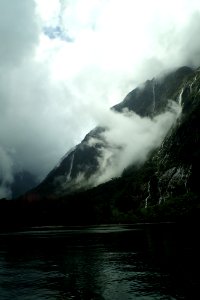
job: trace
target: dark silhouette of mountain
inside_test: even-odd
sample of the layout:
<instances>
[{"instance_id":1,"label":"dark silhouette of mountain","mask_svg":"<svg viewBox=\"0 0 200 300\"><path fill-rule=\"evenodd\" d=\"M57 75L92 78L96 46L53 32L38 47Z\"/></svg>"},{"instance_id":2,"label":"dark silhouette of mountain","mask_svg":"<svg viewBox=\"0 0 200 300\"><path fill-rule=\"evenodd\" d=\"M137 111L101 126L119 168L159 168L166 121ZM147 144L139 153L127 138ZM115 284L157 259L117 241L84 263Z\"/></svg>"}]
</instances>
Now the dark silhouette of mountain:
<instances>
[{"instance_id":1,"label":"dark silhouette of mountain","mask_svg":"<svg viewBox=\"0 0 200 300\"><path fill-rule=\"evenodd\" d=\"M1 208L1 223L18 225L75 224L85 224L123 222L176 221L185 221L198 220L200 215L199 190L198 184L200 137L199 133L200 105L200 69L194 70L187 67L183 67L161 78L148 81L128 94L125 100L111 109L120 112L127 109L135 112L141 116L151 118L165 111L170 98L181 105L181 112L176 122L171 128L160 146L152 151L144 164L131 165L123 171L120 177L112 179L105 183L92 187L89 180L98 170L98 153L101 148L109 147L109 142L102 139L102 134L107 128L98 127L89 133L80 144L66 154L59 164L51 171L40 185L20 198L12 201L2 200L0 204ZM98 143L88 143L92 137ZM77 179L80 174L84 175L82 181Z\"/></svg>"},{"instance_id":2,"label":"dark silhouette of mountain","mask_svg":"<svg viewBox=\"0 0 200 300\"><path fill-rule=\"evenodd\" d=\"M32 187L38 185L38 182L35 177L30 173L26 171L22 171L20 172L19 172L14 175L14 179L10 187L10 188L12 192L12 197L13 199L18 197L29 191Z\"/></svg>"}]
</instances>

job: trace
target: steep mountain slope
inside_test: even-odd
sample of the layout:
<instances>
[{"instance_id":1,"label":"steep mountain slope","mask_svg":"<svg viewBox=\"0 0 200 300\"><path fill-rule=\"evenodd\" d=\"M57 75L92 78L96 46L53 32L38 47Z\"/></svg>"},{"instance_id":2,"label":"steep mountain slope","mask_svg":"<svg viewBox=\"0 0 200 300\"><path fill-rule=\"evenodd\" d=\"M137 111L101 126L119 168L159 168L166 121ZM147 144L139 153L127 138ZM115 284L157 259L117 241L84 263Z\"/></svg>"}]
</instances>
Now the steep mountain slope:
<instances>
[{"instance_id":1,"label":"steep mountain slope","mask_svg":"<svg viewBox=\"0 0 200 300\"><path fill-rule=\"evenodd\" d=\"M191 79L185 83L181 90L179 100L182 107L182 114L176 126L165 139L162 145L154 158L155 162L157 166L158 188L160 196L159 202L163 201L167 198L187 194L190 192L198 193L198 174L199 168L200 146L200 132L199 128L200 112L200 73L198 69Z\"/></svg>"},{"instance_id":2,"label":"steep mountain slope","mask_svg":"<svg viewBox=\"0 0 200 300\"><path fill-rule=\"evenodd\" d=\"M90 220L92 215L92 221L103 222L167 221L188 221L197 222L200 217L199 169L200 167L200 95L200 70L198 69L191 74L176 87L173 94L182 107L182 111L176 123L171 129L160 147L154 151L146 162L142 167L131 166L123 172L122 176L88 191L72 196L69 201L73 201L77 207L82 205L81 201L89 202L89 209L82 207L82 212L83 216L77 214L77 209L72 208L73 218L84 219L83 215Z\"/></svg>"},{"instance_id":3,"label":"steep mountain slope","mask_svg":"<svg viewBox=\"0 0 200 300\"><path fill-rule=\"evenodd\" d=\"M100 173L101 163L99 159L101 153L107 149L113 148L109 142L103 138L108 129L101 127L97 127L88 134L80 144L66 154L59 164L50 172L46 178L38 187L35 191L43 195L52 194L59 196L70 193L78 189L89 188L95 185L95 174ZM117 112L122 112L127 109L136 113L142 117L153 117L165 111L169 99L177 100L177 89L184 84L185 79L192 76L193 72L189 67L184 67L162 78L149 80L128 94L125 100L111 109Z\"/></svg>"},{"instance_id":4,"label":"steep mountain slope","mask_svg":"<svg viewBox=\"0 0 200 300\"><path fill-rule=\"evenodd\" d=\"M141 87L134 90L123 101L112 109L121 112L126 108L137 111L138 114L152 118L165 110L169 99L175 100L181 107L181 112L176 122L171 128L160 146L151 151L146 162L141 165L135 164L129 166L122 172L121 176L98 186L90 188L90 179L97 171L99 167L98 156L101 147L109 147L108 141L102 140L103 134L108 129L99 127L90 132L80 144L66 154L59 164L38 187L18 199L12 201L0 200L0 226L8 226L71 224L88 224L122 222L191 221L200 219L199 171L200 128L199 124L200 116L200 69L194 70L184 67L158 80L148 81ZM76 179L83 172L85 182L89 182L85 189L79 184L84 182ZM90 143L90 139L97 140L99 143Z\"/></svg>"}]
</instances>

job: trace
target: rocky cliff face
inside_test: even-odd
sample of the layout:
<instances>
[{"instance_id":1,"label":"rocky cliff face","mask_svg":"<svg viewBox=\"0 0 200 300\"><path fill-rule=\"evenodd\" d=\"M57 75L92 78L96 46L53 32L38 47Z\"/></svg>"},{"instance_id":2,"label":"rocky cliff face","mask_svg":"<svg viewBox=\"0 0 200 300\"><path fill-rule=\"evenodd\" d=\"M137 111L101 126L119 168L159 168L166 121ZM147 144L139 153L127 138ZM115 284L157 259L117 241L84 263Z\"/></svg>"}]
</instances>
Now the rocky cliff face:
<instances>
[{"instance_id":1,"label":"rocky cliff face","mask_svg":"<svg viewBox=\"0 0 200 300\"><path fill-rule=\"evenodd\" d=\"M200 72L198 70L193 73L192 77L185 81L177 90L178 100L182 108L182 113L176 125L168 135L155 155L153 159L156 166L156 171L155 175L157 178L157 185L156 187L158 200L159 204L169 198L175 197L193 192L198 193L198 182L200 138L199 122L200 118ZM149 197L149 200L153 197Z\"/></svg>"},{"instance_id":2,"label":"rocky cliff face","mask_svg":"<svg viewBox=\"0 0 200 300\"><path fill-rule=\"evenodd\" d=\"M193 75L193 70L187 67L183 67L173 72L159 78L155 78L151 80L146 81L142 86L137 88L128 94L122 102L114 107L115 110L122 112L124 108L128 108L130 110L135 112L141 116L151 116L156 115L162 112L166 108L167 102L170 99L177 100L177 94L179 91L180 86L182 86L187 78Z\"/></svg>"},{"instance_id":3,"label":"rocky cliff face","mask_svg":"<svg viewBox=\"0 0 200 300\"><path fill-rule=\"evenodd\" d=\"M187 220L191 221L200 219L199 168L200 132L199 128L200 112L200 70L194 70L184 67L160 79L155 79L148 81L142 86L130 92L123 102L111 109L123 113L124 108L135 112L142 117L154 118L165 110L169 99L173 100L179 103L180 112L178 118L170 129L159 147L152 149L145 163L129 165L120 176L95 187L91 186L91 178L96 174L100 167L98 157L101 151L110 147L109 140L103 140L107 128L98 127L89 133L79 145L69 151L57 166L51 171L43 182L35 189L29 192L19 199L11 201L2 200L0 204L0 211L1 215L0 222L3 226L18 225L82 224L130 222L147 222Z\"/></svg>"},{"instance_id":4,"label":"rocky cliff face","mask_svg":"<svg viewBox=\"0 0 200 300\"><path fill-rule=\"evenodd\" d=\"M99 161L99 155L103 150L111 148L108 141L104 140L102 133L106 132L107 128L97 127L89 133L79 145L69 151L57 166L50 172L46 178L35 190L41 194L53 194L59 196L70 193L77 190L90 188L94 185L93 178L100 168ZM119 104L113 107L112 110L122 113L126 108L142 117L147 117L151 118L163 112L166 108L169 98L179 102L178 96L185 83L185 80L193 76L193 71L187 67L183 67L174 72L162 77L163 78L149 80L128 94L124 100Z\"/></svg>"}]
</instances>

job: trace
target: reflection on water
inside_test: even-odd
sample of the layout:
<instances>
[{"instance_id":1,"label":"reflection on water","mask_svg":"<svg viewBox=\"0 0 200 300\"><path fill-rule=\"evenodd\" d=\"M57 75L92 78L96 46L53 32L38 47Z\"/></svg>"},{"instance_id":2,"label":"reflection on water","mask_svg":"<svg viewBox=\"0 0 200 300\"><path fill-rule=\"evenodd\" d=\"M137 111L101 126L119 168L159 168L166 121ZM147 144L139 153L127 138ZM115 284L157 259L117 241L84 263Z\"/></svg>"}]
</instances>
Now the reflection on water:
<instances>
[{"instance_id":1,"label":"reflection on water","mask_svg":"<svg viewBox=\"0 0 200 300\"><path fill-rule=\"evenodd\" d=\"M88 300L96 299L115 300L142 299L146 300L161 299L198 299L198 288L200 283L198 249L195 242L197 238L191 229L179 228L172 224L164 224L160 225L76 227L67 228L59 227L35 228L25 231L0 234L0 300L38 300L42 299L55 300L83 299Z\"/></svg>"}]
</instances>

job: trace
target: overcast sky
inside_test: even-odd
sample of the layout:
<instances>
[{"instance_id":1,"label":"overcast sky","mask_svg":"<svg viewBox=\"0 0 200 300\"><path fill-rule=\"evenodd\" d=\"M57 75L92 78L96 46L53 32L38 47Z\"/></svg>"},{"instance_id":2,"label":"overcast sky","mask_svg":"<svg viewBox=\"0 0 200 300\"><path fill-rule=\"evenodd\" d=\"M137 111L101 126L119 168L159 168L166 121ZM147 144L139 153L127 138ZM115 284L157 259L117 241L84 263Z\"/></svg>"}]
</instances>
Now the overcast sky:
<instances>
[{"instance_id":1,"label":"overcast sky","mask_svg":"<svg viewBox=\"0 0 200 300\"><path fill-rule=\"evenodd\" d=\"M150 0L50 0L0 0L0 36L1 40L0 55L0 175L4 177L4 182L11 182L15 170L28 170L41 179L71 147L81 141L85 134L99 122L99 112L107 111L112 105L123 100L127 93L140 83L157 75L161 72L184 65L200 66L200 6L198 0L170 0L166 1Z\"/></svg>"}]
</instances>

